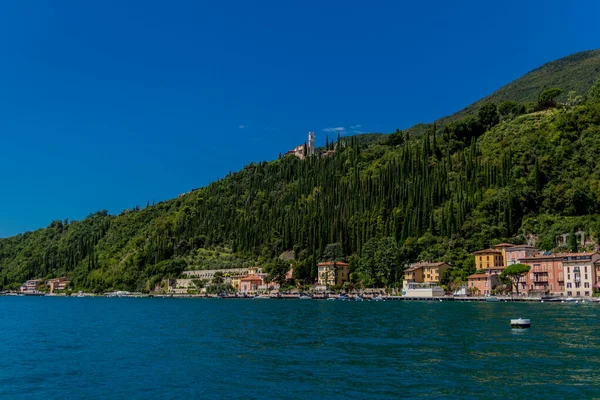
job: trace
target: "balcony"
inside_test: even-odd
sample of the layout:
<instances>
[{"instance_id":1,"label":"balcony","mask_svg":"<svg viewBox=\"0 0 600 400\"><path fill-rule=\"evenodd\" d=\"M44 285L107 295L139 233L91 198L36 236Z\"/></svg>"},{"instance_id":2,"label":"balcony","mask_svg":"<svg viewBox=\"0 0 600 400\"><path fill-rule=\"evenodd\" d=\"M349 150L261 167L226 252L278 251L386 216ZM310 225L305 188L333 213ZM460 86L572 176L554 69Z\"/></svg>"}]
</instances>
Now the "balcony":
<instances>
[{"instance_id":1,"label":"balcony","mask_svg":"<svg viewBox=\"0 0 600 400\"><path fill-rule=\"evenodd\" d=\"M533 282L538 283L547 283L548 281L548 276L546 275L535 275L533 281Z\"/></svg>"}]
</instances>

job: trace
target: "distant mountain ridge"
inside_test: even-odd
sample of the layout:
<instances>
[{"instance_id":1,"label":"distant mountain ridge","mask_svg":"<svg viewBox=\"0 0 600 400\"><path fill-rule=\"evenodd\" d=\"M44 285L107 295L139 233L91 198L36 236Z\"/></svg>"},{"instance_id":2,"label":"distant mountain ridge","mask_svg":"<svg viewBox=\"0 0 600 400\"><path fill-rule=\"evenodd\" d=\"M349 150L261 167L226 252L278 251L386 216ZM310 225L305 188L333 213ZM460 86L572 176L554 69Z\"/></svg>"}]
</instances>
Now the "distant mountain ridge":
<instances>
[{"instance_id":1,"label":"distant mountain ridge","mask_svg":"<svg viewBox=\"0 0 600 400\"><path fill-rule=\"evenodd\" d=\"M531 71L488 95L453 114L438 119L434 122L440 127L470 115L476 115L481 106L489 101L497 104L507 100L513 100L520 103L535 102L539 94L546 88L557 87L563 89L563 94L558 100L565 99L568 93L573 90L580 94L585 94L600 74L600 48L576 53L547 63ZM418 135L423 133L430 123L421 123L406 129L412 135Z\"/></svg>"}]
</instances>

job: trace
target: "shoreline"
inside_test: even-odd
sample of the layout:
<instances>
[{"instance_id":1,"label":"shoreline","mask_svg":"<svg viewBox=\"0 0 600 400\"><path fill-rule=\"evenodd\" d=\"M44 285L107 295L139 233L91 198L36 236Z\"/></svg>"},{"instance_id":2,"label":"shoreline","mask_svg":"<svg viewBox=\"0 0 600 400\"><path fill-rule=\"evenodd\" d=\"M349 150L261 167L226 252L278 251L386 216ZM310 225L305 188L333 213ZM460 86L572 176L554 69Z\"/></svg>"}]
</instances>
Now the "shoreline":
<instances>
[{"instance_id":1,"label":"shoreline","mask_svg":"<svg viewBox=\"0 0 600 400\"><path fill-rule=\"evenodd\" d=\"M0 296L15 297L64 297L75 298L79 297L110 298L150 298L195 299L246 300L262 299L269 300L325 300L348 301L354 302L361 301L371 301L375 302L384 301L406 301L429 302L474 302L507 303L517 302L534 303L600 303L600 297L588 297L568 298L557 296L538 297L478 296L447 296L425 297L397 296L371 296L349 295L343 296L337 295L314 295L307 298L302 298L298 295L263 295L259 296L237 295L228 295L224 296L214 295L184 294L140 294L142 293L114 295L113 293L105 294L100 294L84 293L68 295L64 294L29 293L0 293Z\"/></svg>"}]
</instances>

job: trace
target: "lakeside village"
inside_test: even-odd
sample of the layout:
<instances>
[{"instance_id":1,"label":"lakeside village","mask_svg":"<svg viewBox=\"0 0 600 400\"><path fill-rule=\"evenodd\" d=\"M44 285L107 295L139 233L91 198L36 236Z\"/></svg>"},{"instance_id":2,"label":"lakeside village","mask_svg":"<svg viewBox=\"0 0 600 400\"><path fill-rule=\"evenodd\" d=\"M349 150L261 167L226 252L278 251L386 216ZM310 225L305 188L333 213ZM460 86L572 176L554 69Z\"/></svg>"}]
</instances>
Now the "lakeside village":
<instances>
[{"instance_id":1,"label":"lakeside village","mask_svg":"<svg viewBox=\"0 0 600 400\"><path fill-rule=\"evenodd\" d=\"M388 288L370 288L355 290L350 283L350 264L340 261L328 261L317 264L317 279L308 291L306 287L284 291L278 282L270 280L260 266L240 268L183 271L182 278L165 280L150 293L119 291L104 293L105 297L176 297L227 298L288 298L311 299L368 300L451 300L474 301L547 301L570 302L587 301L600 302L600 297L594 298L594 292L600 293L600 256L597 245L594 252L574 252L554 253L544 252L531 245L520 245L501 243L490 248L473 252L477 272L467 277L467 281L457 287L446 288L441 285L442 275L454 267L448 262L422 262L411 264L405 269L401 292ZM0 295L64 296L73 295L80 297L97 296L90 293L71 293L67 276L44 281L37 279L26 280L18 292L5 292ZM283 156L294 156L302 160L316 154L314 131L308 133L308 142L286 152ZM518 273L509 273L510 267L515 265L527 266ZM562 234L557 239L560 245L565 246L569 234ZM286 282L292 280L293 267L291 263L285 277ZM336 151L335 146L318 155L325 158ZM587 246L583 232L577 232L582 247ZM218 295L208 290L212 286L223 288Z\"/></svg>"},{"instance_id":2,"label":"lakeside village","mask_svg":"<svg viewBox=\"0 0 600 400\"><path fill-rule=\"evenodd\" d=\"M268 275L259 267L206 270L191 270L183 272L184 279L167 279L150 294L134 293L122 291L106 293L106 297L179 297L264 298L334 299L347 300L443 300L488 301L513 300L526 301L594 301L593 293L600 288L600 256L599 252L553 253L542 252L533 246L502 243L491 248L473 252L477 272L469 276L466 283L452 291L440 287L440 280L443 273L453 267L447 262L421 262L412 264L405 270L401 293L379 289L363 289L359 291L342 291L350 281L349 264L341 261L322 262L317 264L318 271L317 280L310 291L293 290L284 292L276 281L268 282ZM68 295L69 278L63 277L42 282L39 278L24 282L18 293L4 293L15 295ZM503 279L503 270L518 264L529 266L529 271L517 275L512 284ZM210 294L208 290L209 284L217 284L229 289L220 294ZM291 266L284 277L288 280L292 278L293 270ZM79 292L75 296L94 296Z\"/></svg>"}]
</instances>

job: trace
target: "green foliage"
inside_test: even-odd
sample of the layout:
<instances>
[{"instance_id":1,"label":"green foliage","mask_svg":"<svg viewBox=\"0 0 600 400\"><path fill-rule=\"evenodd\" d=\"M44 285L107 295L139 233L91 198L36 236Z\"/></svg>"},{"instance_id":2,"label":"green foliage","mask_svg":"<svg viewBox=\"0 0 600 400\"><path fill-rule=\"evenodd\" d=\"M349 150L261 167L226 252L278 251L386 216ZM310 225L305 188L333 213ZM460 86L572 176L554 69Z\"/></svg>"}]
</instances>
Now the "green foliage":
<instances>
[{"instance_id":1,"label":"green foliage","mask_svg":"<svg viewBox=\"0 0 600 400\"><path fill-rule=\"evenodd\" d=\"M498 108L498 112L500 116L504 119L511 119L517 116L521 115L525 113L525 106L516 101L512 100L508 100L501 103Z\"/></svg>"},{"instance_id":2,"label":"green foliage","mask_svg":"<svg viewBox=\"0 0 600 400\"><path fill-rule=\"evenodd\" d=\"M491 102L499 104L507 100L512 100L524 105L527 113L534 111L539 95L545 88L556 87L562 88L566 94L573 90L579 95L586 94L592 84L598 77L598 66L600 62L600 49L587 51L570 55L548 63L531 71L514 81L509 83L491 94L453 114L434 121L441 130L451 122L461 120L468 116L477 116L480 108L486 103ZM424 135L429 124L418 124L404 131L412 137ZM559 101L564 95L558 97Z\"/></svg>"},{"instance_id":3,"label":"green foliage","mask_svg":"<svg viewBox=\"0 0 600 400\"><path fill-rule=\"evenodd\" d=\"M342 261L344 257L344 251L342 247L341 243L337 242L338 243L332 243L327 245L323 254L323 257L324 261Z\"/></svg>"},{"instance_id":4,"label":"green foliage","mask_svg":"<svg viewBox=\"0 0 600 400\"><path fill-rule=\"evenodd\" d=\"M561 88L548 88L541 93L538 98L538 109L541 110L547 109L551 107L555 107L556 105L555 99L564 92Z\"/></svg>"},{"instance_id":5,"label":"green foliage","mask_svg":"<svg viewBox=\"0 0 600 400\"><path fill-rule=\"evenodd\" d=\"M390 134L388 138L385 143L390 146L396 146L401 145L405 143L404 133L401 130L397 129L394 133Z\"/></svg>"},{"instance_id":6,"label":"green foliage","mask_svg":"<svg viewBox=\"0 0 600 400\"><path fill-rule=\"evenodd\" d=\"M507 283L509 278L514 285L518 296L519 292L519 286L518 284L521 277L525 275L530 269L530 265L520 264L514 264L509 266L502 271L499 277L502 283Z\"/></svg>"},{"instance_id":7,"label":"green foliage","mask_svg":"<svg viewBox=\"0 0 600 400\"><path fill-rule=\"evenodd\" d=\"M489 102L482 105L483 106L479 109L478 116L479 122L485 129L489 129L494 126L499 122L499 116L496 105L493 103Z\"/></svg>"},{"instance_id":8,"label":"green foliage","mask_svg":"<svg viewBox=\"0 0 600 400\"><path fill-rule=\"evenodd\" d=\"M600 101L600 78L598 78L590 88L588 92L588 95L591 100L596 101Z\"/></svg>"},{"instance_id":9,"label":"green foliage","mask_svg":"<svg viewBox=\"0 0 600 400\"><path fill-rule=\"evenodd\" d=\"M267 280L269 282L275 282L283 286L285 285L286 281L286 274L290 268L289 262L279 259L276 259L274 264L271 268L268 273Z\"/></svg>"}]
</instances>

